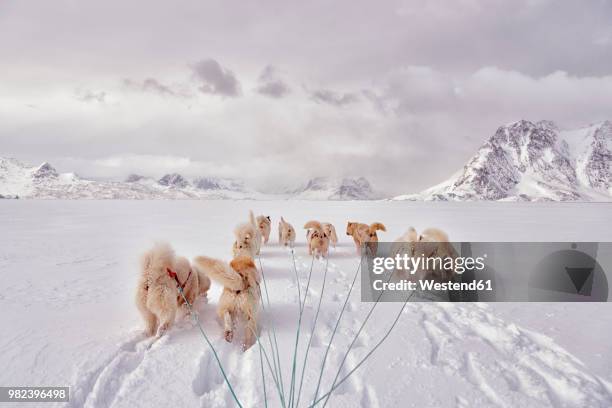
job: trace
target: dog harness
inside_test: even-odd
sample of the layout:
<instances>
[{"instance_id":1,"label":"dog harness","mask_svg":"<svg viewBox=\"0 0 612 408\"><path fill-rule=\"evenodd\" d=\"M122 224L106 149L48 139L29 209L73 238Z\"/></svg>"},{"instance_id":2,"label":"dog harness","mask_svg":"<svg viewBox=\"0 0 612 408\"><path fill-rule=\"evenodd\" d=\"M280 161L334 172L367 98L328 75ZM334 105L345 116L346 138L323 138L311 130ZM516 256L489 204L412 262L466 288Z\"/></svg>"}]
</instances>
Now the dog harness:
<instances>
[{"instance_id":1,"label":"dog harness","mask_svg":"<svg viewBox=\"0 0 612 408\"><path fill-rule=\"evenodd\" d=\"M172 271L170 268L166 268L168 273L169 277L174 279L179 287L182 289L184 289L192 273L192 269L190 267L189 273L187 277L183 283L181 283L176 272Z\"/></svg>"}]
</instances>

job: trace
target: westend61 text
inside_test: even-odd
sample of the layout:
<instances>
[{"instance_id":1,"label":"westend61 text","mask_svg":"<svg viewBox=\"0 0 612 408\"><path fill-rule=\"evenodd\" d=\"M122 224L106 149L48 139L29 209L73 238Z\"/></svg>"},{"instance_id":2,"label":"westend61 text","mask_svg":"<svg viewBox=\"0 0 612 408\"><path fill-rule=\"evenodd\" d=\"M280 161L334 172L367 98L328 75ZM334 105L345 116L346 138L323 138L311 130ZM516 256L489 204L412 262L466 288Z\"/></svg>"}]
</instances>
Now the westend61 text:
<instances>
[{"instance_id":1,"label":"westend61 text","mask_svg":"<svg viewBox=\"0 0 612 408\"><path fill-rule=\"evenodd\" d=\"M418 289L425 291L493 291L491 280L476 280L469 282L437 282L433 280L418 280ZM374 280L372 284L374 290L381 291L413 291L417 290L417 282L405 280L402 280L398 282L385 282L381 280Z\"/></svg>"}]
</instances>

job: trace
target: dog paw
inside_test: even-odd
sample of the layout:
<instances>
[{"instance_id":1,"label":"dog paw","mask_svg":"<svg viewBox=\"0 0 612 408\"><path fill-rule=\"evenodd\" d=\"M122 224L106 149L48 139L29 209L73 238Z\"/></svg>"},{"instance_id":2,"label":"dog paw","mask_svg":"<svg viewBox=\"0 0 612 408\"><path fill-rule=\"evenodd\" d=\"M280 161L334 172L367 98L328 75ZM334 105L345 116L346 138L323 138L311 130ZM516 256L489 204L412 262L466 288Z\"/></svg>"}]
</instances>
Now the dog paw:
<instances>
[{"instance_id":1,"label":"dog paw","mask_svg":"<svg viewBox=\"0 0 612 408\"><path fill-rule=\"evenodd\" d=\"M233 339L233 331L231 330L225 330L224 335L224 337L226 341L231 343Z\"/></svg>"},{"instance_id":2,"label":"dog paw","mask_svg":"<svg viewBox=\"0 0 612 408\"><path fill-rule=\"evenodd\" d=\"M168 330L170 326L170 324L169 323L165 323L161 325L160 325L157 331L157 338L159 338L163 336Z\"/></svg>"}]
</instances>

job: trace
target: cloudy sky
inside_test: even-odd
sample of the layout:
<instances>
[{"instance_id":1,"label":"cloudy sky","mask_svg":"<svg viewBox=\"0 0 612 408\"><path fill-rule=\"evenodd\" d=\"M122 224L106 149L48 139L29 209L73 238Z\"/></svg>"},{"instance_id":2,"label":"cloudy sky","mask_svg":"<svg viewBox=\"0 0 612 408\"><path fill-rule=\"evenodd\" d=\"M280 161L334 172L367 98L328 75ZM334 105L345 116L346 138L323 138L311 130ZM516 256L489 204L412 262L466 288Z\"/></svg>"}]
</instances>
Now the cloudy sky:
<instances>
[{"instance_id":1,"label":"cloudy sky","mask_svg":"<svg viewBox=\"0 0 612 408\"><path fill-rule=\"evenodd\" d=\"M380 190L390 194L415 192L441 181L460 168L486 138L499 126L519 119L556 121L561 127L575 127L612 118L612 0L538 0L274 1L48 1L4 0L0 2L0 156L10 156L34 163L49 161L62 171L75 171L85 177L122 179L132 171L155 177L174 170L189 176L204 175L240 177L267 191L298 184L313 176L365 176Z\"/></svg>"}]
</instances>

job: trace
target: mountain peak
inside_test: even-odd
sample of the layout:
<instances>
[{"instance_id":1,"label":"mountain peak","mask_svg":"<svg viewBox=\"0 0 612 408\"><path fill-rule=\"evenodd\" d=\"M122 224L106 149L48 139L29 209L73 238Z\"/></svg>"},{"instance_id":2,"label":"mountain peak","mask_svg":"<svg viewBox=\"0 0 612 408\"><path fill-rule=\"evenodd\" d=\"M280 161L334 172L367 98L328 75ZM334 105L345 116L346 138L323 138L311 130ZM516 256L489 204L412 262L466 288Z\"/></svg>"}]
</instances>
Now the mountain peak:
<instances>
[{"instance_id":1,"label":"mountain peak","mask_svg":"<svg viewBox=\"0 0 612 408\"><path fill-rule=\"evenodd\" d=\"M193 184L197 189L206 190L226 190L240 192L245 190L244 185L240 182L236 180L232 179L221 178L213 177L198 177L193 180Z\"/></svg>"},{"instance_id":2,"label":"mountain peak","mask_svg":"<svg viewBox=\"0 0 612 408\"><path fill-rule=\"evenodd\" d=\"M597 126L592 126L575 130L562 131L552 121L540 121L535 123L525 120L520 120L498 128L494 135L486 141L467 163L462 170L448 180L419 194L398 197L402 199L448 200L552 200L556 201L577 200L602 200L609 201L612 197L612 180L609 163L612 162L612 147L610 143L612 128L609 121Z\"/></svg>"},{"instance_id":3,"label":"mountain peak","mask_svg":"<svg viewBox=\"0 0 612 408\"><path fill-rule=\"evenodd\" d=\"M171 187L183 188L188 186L189 182L181 175L177 173L171 173L165 175L157 181L159 184L164 186Z\"/></svg>"},{"instance_id":4,"label":"mountain peak","mask_svg":"<svg viewBox=\"0 0 612 408\"><path fill-rule=\"evenodd\" d=\"M304 199L308 199L353 200L360 200L377 198L376 194L373 190L368 180L363 177L346 177L342 178L320 177L314 177L307 182L305 186L297 191L297 198Z\"/></svg>"},{"instance_id":5,"label":"mountain peak","mask_svg":"<svg viewBox=\"0 0 612 408\"><path fill-rule=\"evenodd\" d=\"M34 179L57 178L59 174L56 169L47 162L44 162L38 167L33 170L32 175Z\"/></svg>"},{"instance_id":6,"label":"mountain peak","mask_svg":"<svg viewBox=\"0 0 612 408\"><path fill-rule=\"evenodd\" d=\"M147 177L141 175L132 173L133 174L130 174L126 177L125 182L130 183L135 183L143 180Z\"/></svg>"}]
</instances>

